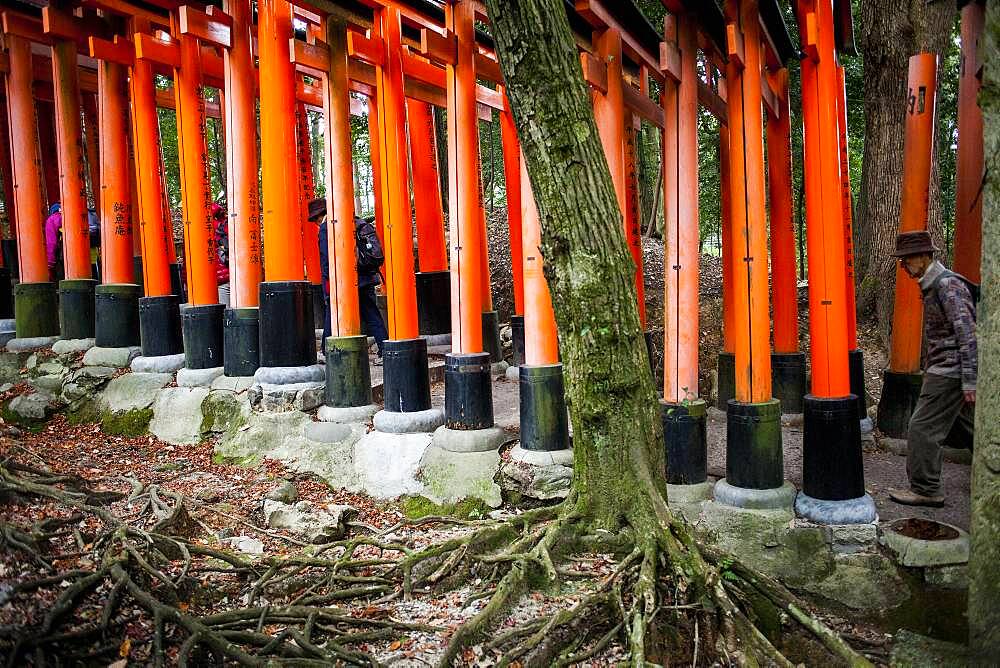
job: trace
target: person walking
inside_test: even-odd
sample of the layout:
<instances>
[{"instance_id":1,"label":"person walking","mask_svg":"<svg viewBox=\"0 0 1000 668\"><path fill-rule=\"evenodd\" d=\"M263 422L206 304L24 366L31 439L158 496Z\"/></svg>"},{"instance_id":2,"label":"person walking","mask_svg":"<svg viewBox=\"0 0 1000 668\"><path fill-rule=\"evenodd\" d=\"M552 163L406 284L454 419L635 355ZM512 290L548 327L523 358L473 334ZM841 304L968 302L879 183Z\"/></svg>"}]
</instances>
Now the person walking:
<instances>
[{"instance_id":1,"label":"person walking","mask_svg":"<svg viewBox=\"0 0 1000 668\"><path fill-rule=\"evenodd\" d=\"M946 443L972 444L978 363L976 333L976 303L979 288L959 274L949 270L933 256L937 250L926 230L898 234L894 253L906 274L920 285L924 310L924 336L926 347L922 388L908 427L907 471L910 489L890 489L889 494L893 501L905 505L939 507L944 505L940 476L942 468L942 445Z\"/></svg>"},{"instance_id":2,"label":"person walking","mask_svg":"<svg viewBox=\"0 0 1000 668\"><path fill-rule=\"evenodd\" d=\"M376 366L382 363L383 345L388 336L386 325L377 305L375 289L382 279L379 270L384 261L383 251L371 221L355 217L356 264L358 277L359 308L363 331L375 339L377 350ZM308 220L319 225L319 235L318 239L325 308L323 341L331 334L331 322L329 276L328 227L326 220L326 201L323 197L310 201L308 209Z\"/></svg>"},{"instance_id":3,"label":"person walking","mask_svg":"<svg viewBox=\"0 0 1000 668\"><path fill-rule=\"evenodd\" d=\"M62 219L60 202L57 201L50 206L49 215L44 222L44 231L47 262L50 280L57 283L64 278L64 272L62 252Z\"/></svg>"}]
</instances>

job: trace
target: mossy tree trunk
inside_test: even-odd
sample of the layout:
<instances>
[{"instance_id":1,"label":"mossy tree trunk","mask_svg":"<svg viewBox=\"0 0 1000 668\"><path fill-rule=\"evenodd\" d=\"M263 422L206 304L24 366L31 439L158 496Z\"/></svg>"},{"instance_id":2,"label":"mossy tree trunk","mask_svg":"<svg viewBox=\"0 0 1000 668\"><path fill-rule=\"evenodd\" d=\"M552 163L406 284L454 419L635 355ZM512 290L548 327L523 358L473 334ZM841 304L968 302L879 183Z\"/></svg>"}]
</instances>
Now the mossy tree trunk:
<instances>
[{"instance_id":1,"label":"mossy tree trunk","mask_svg":"<svg viewBox=\"0 0 1000 668\"><path fill-rule=\"evenodd\" d=\"M986 665L1000 656L1000 580L995 572L1000 561L1000 391L1000 246L1000 144L1000 4L990 1L987 10L984 83L980 99L984 117L985 153L988 161L984 191L982 275L982 299L978 308L979 368L974 449L972 471L972 501L969 608L970 648L979 659L974 665Z\"/></svg>"},{"instance_id":2,"label":"mossy tree trunk","mask_svg":"<svg viewBox=\"0 0 1000 668\"><path fill-rule=\"evenodd\" d=\"M641 532L665 506L666 493L662 425L638 314L633 262L626 247L623 225L563 3L549 0L488 0L487 4L509 98L541 220L542 252L557 322L574 433L574 492L579 511L596 525L613 531L627 525Z\"/></svg>"}]
</instances>

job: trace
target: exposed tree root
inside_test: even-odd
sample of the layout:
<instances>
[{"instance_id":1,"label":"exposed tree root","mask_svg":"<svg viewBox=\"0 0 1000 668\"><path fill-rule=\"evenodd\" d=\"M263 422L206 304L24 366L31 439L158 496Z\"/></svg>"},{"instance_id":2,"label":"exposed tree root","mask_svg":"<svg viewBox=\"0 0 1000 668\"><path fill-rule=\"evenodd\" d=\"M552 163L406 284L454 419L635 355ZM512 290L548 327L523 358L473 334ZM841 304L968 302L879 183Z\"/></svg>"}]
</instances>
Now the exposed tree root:
<instances>
[{"instance_id":1,"label":"exposed tree root","mask_svg":"<svg viewBox=\"0 0 1000 668\"><path fill-rule=\"evenodd\" d=\"M809 614L783 586L696 540L689 527L664 506L653 510L661 525L655 531L624 519L617 534L586 523L573 498L559 506L536 509L508 520L472 523L465 535L418 551L387 538L393 531L355 536L302 553L253 561L191 541L198 525L187 512L182 495L135 483L128 501L141 510L128 514L128 523L110 511L108 502L123 497L95 492L86 481L20 466L0 465L0 493L43 497L68 510L68 515L31 527L3 526L3 541L44 564L42 578L18 584L8 599L47 589L60 592L39 626L0 628L0 644L13 666L28 657L71 656L109 659L117 655L121 628L140 614L152 628L150 661L153 665L219 663L246 665L380 665L364 646L411 632L443 632L439 627L393 620L377 601L475 582L480 586L469 599L487 599L485 606L452 634L439 665L461 665L471 647L481 643L502 665L563 666L586 661L619 640L634 665L683 662L690 664L793 665L775 644L781 635L797 629L813 635L835 664L871 665L830 629ZM575 605L524 622L490 636L531 591L557 595L568 578L581 585ZM94 567L55 572L48 553L68 542L74 546L84 538L68 529L90 515L102 528L83 543ZM209 614L188 603L207 572L225 579L228 597L240 603L225 612ZM601 579L575 567L596 551L613 552L620 558L612 572ZM364 615L333 606L366 602Z\"/></svg>"}]
</instances>

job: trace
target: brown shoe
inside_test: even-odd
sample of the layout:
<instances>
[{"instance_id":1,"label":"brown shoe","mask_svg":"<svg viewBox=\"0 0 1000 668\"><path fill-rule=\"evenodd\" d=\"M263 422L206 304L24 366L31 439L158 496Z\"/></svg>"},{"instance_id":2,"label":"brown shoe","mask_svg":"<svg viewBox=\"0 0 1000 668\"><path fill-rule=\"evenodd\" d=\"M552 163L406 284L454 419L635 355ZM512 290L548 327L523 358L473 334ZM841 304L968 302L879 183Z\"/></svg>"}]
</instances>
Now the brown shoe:
<instances>
[{"instance_id":1,"label":"brown shoe","mask_svg":"<svg viewBox=\"0 0 1000 668\"><path fill-rule=\"evenodd\" d=\"M892 500L903 505L935 507L944 507L944 498L942 495L932 496L925 496L908 489L889 489L889 495Z\"/></svg>"}]
</instances>

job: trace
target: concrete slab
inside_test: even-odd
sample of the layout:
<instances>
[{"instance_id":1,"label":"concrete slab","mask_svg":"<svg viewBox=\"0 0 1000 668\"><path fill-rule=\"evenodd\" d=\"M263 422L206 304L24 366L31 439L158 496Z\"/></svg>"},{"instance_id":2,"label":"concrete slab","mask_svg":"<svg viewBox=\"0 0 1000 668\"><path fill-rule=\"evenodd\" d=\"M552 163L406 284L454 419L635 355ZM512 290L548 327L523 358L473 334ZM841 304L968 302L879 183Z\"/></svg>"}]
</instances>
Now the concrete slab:
<instances>
[{"instance_id":1,"label":"concrete slab","mask_svg":"<svg viewBox=\"0 0 1000 668\"><path fill-rule=\"evenodd\" d=\"M499 427L475 430L461 430L451 429L443 425L435 430L433 438L434 447L456 453L485 452L498 450L504 443L514 440L515 436L507 433Z\"/></svg>"},{"instance_id":2,"label":"concrete slab","mask_svg":"<svg viewBox=\"0 0 1000 668\"><path fill-rule=\"evenodd\" d=\"M86 338L82 339L61 339L52 344L52 351L59 355L70 354L80 352L85 352L96 345L94 338Z\"/></svg>"},{"instance_id":3,"label":"concrete slab","mask_svg":"<svg viewBox=\"0 0 1000 668\"><path fill-rule=\"evenodd\" d=\"M317 364L306 366L284 367L260 367L254 374L255 382L262 384L282 385L325 381L325 370L323 366Z\"/></svg>"},{"instance_id":4,"label":"concrete slab","mask_svg":"<svg viewBox=\"0 0 1000 668\"><path fill-rule=\"evenodd\" d=\"M107 366L119 368L124 368L129 367L131 362L141 354L141 350L138 346L115 348L107 348L94 346L85 353L83 360L84 365L95 366Z\"/></svg>"},{"instance_id":5,"label":"concrete slab","mask_svg":"<svg viewBox=\"0 0 1000 668\"><path fill-rule=\"evenodd\" d=\"M140 356L133 359L130 366L133 372L156 373L174 373L185 366L185 355L182 353L173 355L155 356Z\"/></svg>"},{"instance_id":6,"label":"concrete slab","mask_svg":"<svg viewBox=\"0 0 1000 668\"><path fill-rule=\"evenodd\" d=\"M317 414L318 419L324 422L337 423L370 423L375 415L380 409L379 405L373 404L356 407L333 407L324 405L319 407Z\"/></svg>"},{"instance_id":7,"label":"concrete slab","mask_svg":"<svg viewBox=\"0 0 1000 668\"><path fill-rule=\"evenodd\" d=\"M177 371L176 378L177 385L181 387L211 387L214 381L218 378L224 375L224 367L219 366L205 369L196 369L182 368Z\"/></svg>"},{"instance_id":8,"label":"concrete slab","mask_svg":"<svg viewBox=\"0 0 1000 668\"><path fill-rule=\"evenodd\" d=\"M435 407L427 410L403 413L381 410L373 416L373 423L376 430L384 433L395 434L428 433L432 432L444 423L444 409Z\"/></svg>"},{"instance_id":9,"label":"concrete slab","mask_svg":"<svg viewBox=\"0 0 1000 668\"><path fill-rule=\"evenodd\" d=\"M24 352L49 347L59 340L58 336L50 337L38 337L14 338L10 339L6 344L6 350L9 352Z\"/></svg>"}]
</instances>

